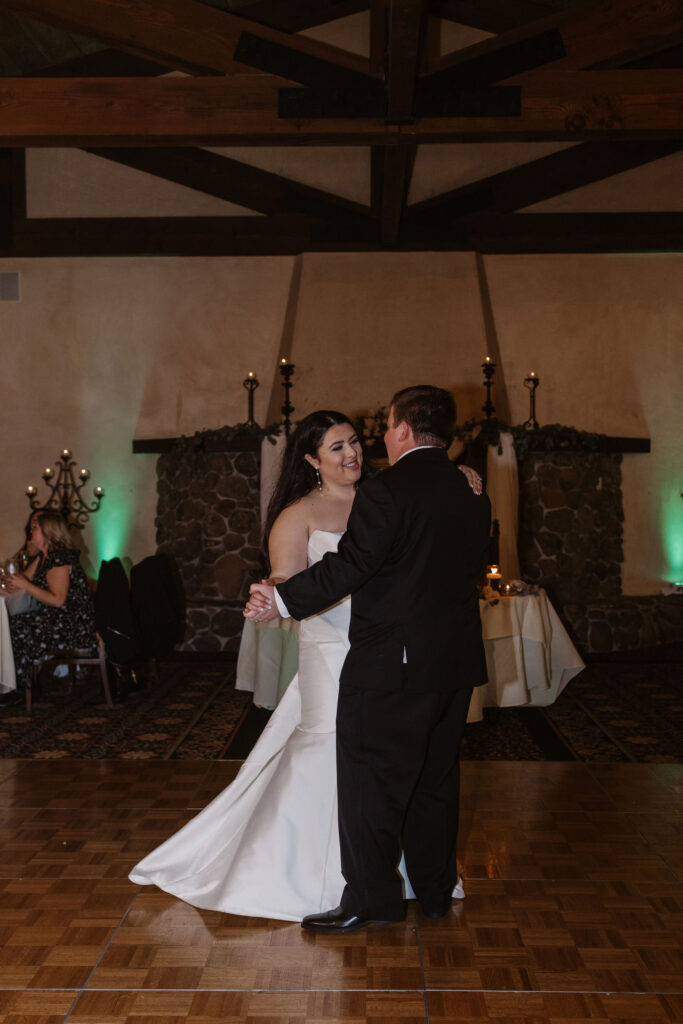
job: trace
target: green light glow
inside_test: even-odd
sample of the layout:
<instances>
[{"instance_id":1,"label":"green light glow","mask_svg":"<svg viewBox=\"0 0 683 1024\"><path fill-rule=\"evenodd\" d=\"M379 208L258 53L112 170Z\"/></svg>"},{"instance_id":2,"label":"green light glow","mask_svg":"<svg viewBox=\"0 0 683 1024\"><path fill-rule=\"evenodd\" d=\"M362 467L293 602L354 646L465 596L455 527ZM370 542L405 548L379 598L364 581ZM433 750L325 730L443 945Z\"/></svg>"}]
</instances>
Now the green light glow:
<instances>
[{"instance_id":1,"label":"green light glow","mask_svg":"<svg viewBox=\"0 0 683 1024\"><path fill-rule=\"evenodd\" d=\"M127 542L130 534L133 510L131 506L124 506L120 503L105 506L104 502L96 517L93 517L94 551L95 559L97 566L103 560L124 556Z\"/></svg>"},{"instance_id":2,"label":"green light glow","mask_svg":"<svg viewBox=\"0 0 683 1024\"><path fill-rule=\"evenodd\" d=\"M666 560L664 577L672 582L680 580L683 575L683 501L675 486L670 485L665 488L662 494L662 508L661 519L663 547Z\"/></svg>"}]
</instances>

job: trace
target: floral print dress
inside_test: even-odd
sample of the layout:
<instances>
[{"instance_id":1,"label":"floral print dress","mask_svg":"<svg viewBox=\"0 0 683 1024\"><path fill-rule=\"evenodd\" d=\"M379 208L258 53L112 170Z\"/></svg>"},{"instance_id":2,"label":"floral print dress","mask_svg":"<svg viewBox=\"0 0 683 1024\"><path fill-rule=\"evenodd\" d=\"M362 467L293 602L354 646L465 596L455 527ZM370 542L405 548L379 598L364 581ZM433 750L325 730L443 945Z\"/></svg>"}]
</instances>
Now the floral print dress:
<instances>
[{"instance_id":1,"label":"floral print dress","mask_svg":"<svg viewBox=\"0 0 683 1024\"><path fill-rule=\"evenodd\" d=\"M97 644L95 628L93 599L76 551L63 546L55 546L48 551L47 556L41 556L31 582L38 587L48 590L47 573L52 568L65 565L70 566L70 577L67 597L63 606L59 608L40 603L37 609L10 617L10 628L17 680L17 689L24 689L34 661L49 651L57 649L84 648L95 651Z\"/></svg>"}]
</instances>

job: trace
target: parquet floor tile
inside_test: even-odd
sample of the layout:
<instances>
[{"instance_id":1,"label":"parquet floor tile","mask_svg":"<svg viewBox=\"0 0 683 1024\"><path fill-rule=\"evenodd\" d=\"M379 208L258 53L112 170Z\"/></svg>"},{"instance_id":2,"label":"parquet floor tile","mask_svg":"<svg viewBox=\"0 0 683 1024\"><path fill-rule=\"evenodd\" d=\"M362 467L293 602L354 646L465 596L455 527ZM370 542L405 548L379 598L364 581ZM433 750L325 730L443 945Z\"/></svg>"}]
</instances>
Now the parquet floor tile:
<instances>
[{"instance_id":1,"label":"parquet floor tile","mask_svg":"<svg viewBox=\"0 0 683 1024\"><path fill-rule=\"evenodd\" d=\"M139 894L88 983L88 988L312 989L420 989L422 985L419 952L413 913L401 924L360 931L346 937L313 935L303 931L298 922L275 922L199 910L160 892Z\"/></svg>"},{"instance_id":2,"label":"parquet floor tile","mask_svg":"<svg viewBox=\"0 0 683 1024\"><path fill-rule=\"evenodd\" d=\"M185 991L163 992L87 992L82 994L69 1020L75 1024L197 1024L293 1024L300 1021L318 1024L364 1024L367 1020L377 1024L424 1024L427 1018L422 993L314 992L196 992Z\"/></svg>"},{"instance_id":3,"label":"parquet floor tile","mask_svg":"<svg viewBox=\"0 0 683 1024\"><path fill-rule=\"evenodd\" d=\"M418 918L427 989L482 989L558 991L683 992L683 887L677 883L664 884L612 882L533 881L473 881L467 884L467 900L454 903L450 915L437 921Z\"/></svg>"},{"instance_id":4,"label":"parquet floor tile","mask_svg":"<svg viewBox=\"0 0 683 1024\"><path fill-rule=\"evenodd\" d=\"M240 762L0 761L0 1024L195 1024L363 1021L402 1024L604 1024L683 1024L683 852L682 765L470 763L463 766L463 811L460 848L468 895L441 920L428 919L411 903L406 922L340 937L312 935L295 923L251 919L198 910L154 889L136 887L126 880L130 867L221 791L235 775Z\"/></svg>"},{"instance_id":5,"label":"parquet floor tile","mask_svg":"<svg viewBox=\"0 0 683 1024\"><path fill-rule=\"evenodd\" d=\"M151 807L187 807L209 768L206 761L181 762L171 761L144 762L144 770L138 762L110 761L88 761L89 771L84 770L82 761L18 761L16 770L0 784L0 807L36 807L56 809L75 809L93 807L125 807L143 809Z\"/></svg>"},{"instance_id":6,"label":"parquet floor tile","mask_svg":"<svg viewBox=\"0 0 683 1024\"><path fill-rule=\"evenodd\" d=\"M0 990L0 1024L61 1024L69 1010L78 998L74 991L50 991Z\"/></svg>"},{"instance_id":7,"label":"parquet floor tile","mask_svg":"<svg viewBox=\"0 0 683 1024\"><path fill-rule=\"evenodd\" d=\"M592 766L574 763L532 762L506 762L501 770L501 762L462 762L462 790L461 803L473 817L486 810L507 810L518 808L530 813L567 809L613 811L618 809L609 791L592 774Z\"/></svg>"},{"instance_id":8,"label":"parquet floor tile","mask_svg":"<svg viewBox=\"0 0 683 1024\"><path fill-rule=\"evenodd\" d=\"M683 765L672 765L618 763L620 764L593 764L589 766L590 774L610 796L618 810L632 811L640 807L644 810L680 808L683 796Z\"/></svg>"},{"instance_id":9,"label":"parquet floor tile","mask_svg":"<svg viewBox=\"0 0 683 1024\"><path fill-rule=\"evenodd\" d=\"M227 761L211 762L206 773L200 785L193 795L191 802L189 806L194 809L202 808L222 792L234 779L242 765L242 761L226 760Z\"/></svg>"},{"instance_id":10,"label":"parquet floor tile","mask_svg":"<svg viewBox=\"0 0 683 1024\"><path fill-rule=\"evenodd\" d=\"M42 811L38 810L14 809L4 821L0 818L0 877L89 878L126 878L133 864L177 829L186 819L186 812L175 809L114 809L101 810L63 809Z\"/></svg>"},{"instance_id":11,"label":"parquet floor tile","mask_svg":"<svg viewBox=\"0 0 683 1024\"><path fill-rule=\"evenodd\" d=\"M466 818L461 827L460 858L467 878L520 878L611 879L663 881L676 879L675 845L667 848L668 860L659 844L649 841L635 831L623 814L597 814L559 812L503 814L487 811L476 819Z\"/></svg>"},{"instance_id":12,"label":"parquet floor tile","mask_svg":"<svg viewBox=\"0 0 683 1024\"><path fill-rule=\"evenodd\" d=\"M130 904L132 896L130 883L120 881L104 881L24 878L7 880L0 883L0 988L78 988L84 984Z\"/></svg>"},{"instance_id":13,"label":"parquet floor tile","mask_svg":"<svg viewBox=\"0 0 683 1024\"><path fill-rule=\"evenodd\" d=\"M437 992L428 994L429 1019L436 1024L675 1024L683 1022L683 1006L679 1000L653 995L639 995L564 993L496 993Z\"/></svg>"}]
</instances>

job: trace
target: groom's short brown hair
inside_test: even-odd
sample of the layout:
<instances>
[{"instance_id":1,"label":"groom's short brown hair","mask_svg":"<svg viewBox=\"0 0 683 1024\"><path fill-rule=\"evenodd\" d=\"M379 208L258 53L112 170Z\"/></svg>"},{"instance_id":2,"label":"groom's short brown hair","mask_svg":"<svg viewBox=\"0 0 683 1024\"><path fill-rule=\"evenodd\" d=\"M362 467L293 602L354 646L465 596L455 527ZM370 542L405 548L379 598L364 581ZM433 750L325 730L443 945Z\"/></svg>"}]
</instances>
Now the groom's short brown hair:
<instances>
[{"instance_id":1,"label":"groom's short brown hair","mask_svg":"<svg viewBox=\"0 0 683 1024\"><path fill-rule=\"evenodd\" d=\"M430 444L449 447L455 437L456 421L456 409L455 402L451 394L443 389L428 385L405 387L393 396L391 403L394 415L394 425L405 421L410 427L418 444Z\"/></svg>"}]
</instances>

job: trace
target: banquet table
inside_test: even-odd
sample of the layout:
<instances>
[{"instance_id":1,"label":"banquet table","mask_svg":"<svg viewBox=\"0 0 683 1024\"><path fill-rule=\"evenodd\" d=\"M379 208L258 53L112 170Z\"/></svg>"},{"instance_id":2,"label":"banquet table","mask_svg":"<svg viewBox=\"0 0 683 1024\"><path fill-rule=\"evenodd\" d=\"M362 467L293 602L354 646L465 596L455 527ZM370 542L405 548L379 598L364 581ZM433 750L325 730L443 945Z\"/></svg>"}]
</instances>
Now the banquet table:
<instances>
[{"instance_id":1,"label":"banquet table","mask_svg":"<svg viewBox=\"0 0 683 1024\"><path fill-rule=\"evenodd\" d=\"M7 595L3 594L0 598L0 693L7 693L16 689L16 679L14 661L10 633L7 601L12 599Z\"/></svg>"},{"instance_id":2,"label":"banquet table","mask_svg":"<svg viewBox=\"0 0 683 1024\"><path fill-rule=\"evenodd\" d=\"M486 685L474 689L468 715L468 722L481 721L483 708L489 706L507 707L528 705L547 706L553 703L572 678L580 672L585 666L544 590L540 588L537 593L503 596L495 603L479 601L489 681Z\"/></svg>"},{"instance_id":3,"label":"banquet table","mask_svg":"<svg viewBox=\"0 0 683 1024\"><path fill-rule=\"evenodd\" d=\"M545 706L553 703L571 679L585 666L545 592L541 588L537 593L503 596L495 603L479 601L489 680L485 686L474 688L467 722L481 721L484 707ZM268 623L245 622L238 658L236 688L252 692L254 704L271 709L276 706L296 672L298 661L298 624L294 620L278 618Z\"/></svg>"}]
</instances>

